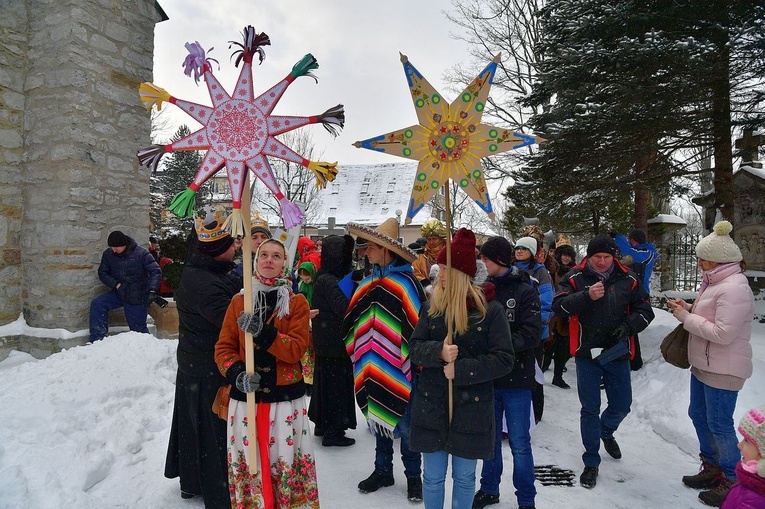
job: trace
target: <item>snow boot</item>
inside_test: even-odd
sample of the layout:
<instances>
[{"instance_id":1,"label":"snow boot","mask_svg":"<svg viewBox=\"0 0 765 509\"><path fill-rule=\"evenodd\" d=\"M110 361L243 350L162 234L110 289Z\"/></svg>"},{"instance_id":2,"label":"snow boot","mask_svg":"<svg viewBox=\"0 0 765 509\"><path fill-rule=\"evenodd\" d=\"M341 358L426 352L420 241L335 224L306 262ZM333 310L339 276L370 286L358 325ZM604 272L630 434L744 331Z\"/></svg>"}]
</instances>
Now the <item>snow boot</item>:
<instances>
[{"instance_id":1,"label":"snow boot","mask_svg":"<svg viewBox=\"0 0 765 509\"><path fill-rule=\"evenodd\" d=\"M722 476L716 488L701 492L698 497L700 501L706 505L714 507L720 507L728 494L735 481Z\"/></svg>"},{"instance_id":2,"label":"snow boot","mask_svg":"<svg viewBox=\"0 0 765 509\"><path fill-rule=\"evenodd\" d=\"M345 436L345 432L339 431L327 430L323 436L322 442L322 446L327 447L331 447L335 446L340 447L346 447L355 444L355 439Z\"/></svg>"},{"instance_id":3,"label":"snow boot","mask_svg":"<svg viewBox=\"0 0 765 509\"><path fill-rule=\"evenodd\" d=\"M596 467L585 466L584 470L580 477L580 485L588 489L595 487L597 481L598 473L598 468Z\"/></svg>"},{"instance_id":4,"label":"snow boot","mask_svg":"<svg viewBox=\"0 0 765 509\"><path fill-rule=\"evenodd\" d=\"M565 382L561 376L554 376L552 381L551 384L562 389L571 389L570 385Z\"/></svg>"},{"instance_id":5,"label":"snow boot","mask_svg":"<svg viewBox=\"0 0 765 509\"><path fill-rule=\"evenodd\" d=\"M422 480L419 476L407 478L407 497L409 501L414 502L420 502L423 500L422 489Z\"/></svg>"},{"instance_id":6,"label":"snow boot","mask_svg":"<svg viewBox=\"0 0 765 509\"><path fill-rule=\"evenodd\" d=\"M711 489L717 487L722 478L722 472L719 465L715 465L703 459L703 456L699 473L694 475L683 476L682 481L684 485L694 489Z\"/></svg>"},{"instance_id":7,"label":"snow boot","mask_svg":"<svg viewBox=\"0 0 765 509\"><path fill-rule=\"evenodd\" d=\"M617 442L614 438L609 439L603 438L602 440L606 451L612 458L617 459L622 459L622 454L620 448Z\"/></svg>"},{"instance_id":8,"label":"snow boot","mask_svg":"<svg viewBox=\"0 0 765 509\"><path fill-rule=\"evenodd\" d=\"M380 488L394 485L394 479L393 475L384 475L374 471L369 477L358 484L358 489L364 493L371 493L376 491Z\"/></svg>"},{"instance_id":9,"label":"snow boot","mask_svg":"<svg viewBox=\"0 0 765 509\"><path fill-rule=\"evenodd\" d=\"M472 509L482 509L488 505L497 504L499 501L499 494L490 494L480 490L475 494L472 505Z\"/></svg>"}]
</instances>

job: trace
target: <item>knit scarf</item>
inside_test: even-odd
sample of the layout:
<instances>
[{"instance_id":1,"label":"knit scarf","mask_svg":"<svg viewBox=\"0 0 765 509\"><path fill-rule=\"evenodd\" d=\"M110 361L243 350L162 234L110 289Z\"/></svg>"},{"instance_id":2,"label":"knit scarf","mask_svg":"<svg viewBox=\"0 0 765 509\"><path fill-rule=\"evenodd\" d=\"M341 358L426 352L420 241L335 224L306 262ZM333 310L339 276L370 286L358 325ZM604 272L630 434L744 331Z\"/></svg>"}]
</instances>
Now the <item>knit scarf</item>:
<instances>
[{"instance_id":1,"label":"knit scarf","mask_svg":"<svg viewBox=\"0 0 765 509\"><path fill-rule=\"evenodd\" d=\"M408 340L418 320L421 303L421 289L413 273L412 266L407 264L398 266L391 264L384 267L374 266L372 275L362 280L352 297L343 325L343 330L348 331L345 340L346 348L354 367L354 383L357 402L373 431L391 437L409 402L411 390L411 368Z\"/></svg>"},{"instance_id":2,"label":"knit scarf","mask_svg":"<svg viewBox=\"0 0 765 509\"><path fill-rule=\"evenodd\" d=\"M759 476L756 472L751 472L747 467L746 469L741 461L737 464L736 471L736 479L747 488L765 497L765 478Z\"/></svg>"}]
</instances>

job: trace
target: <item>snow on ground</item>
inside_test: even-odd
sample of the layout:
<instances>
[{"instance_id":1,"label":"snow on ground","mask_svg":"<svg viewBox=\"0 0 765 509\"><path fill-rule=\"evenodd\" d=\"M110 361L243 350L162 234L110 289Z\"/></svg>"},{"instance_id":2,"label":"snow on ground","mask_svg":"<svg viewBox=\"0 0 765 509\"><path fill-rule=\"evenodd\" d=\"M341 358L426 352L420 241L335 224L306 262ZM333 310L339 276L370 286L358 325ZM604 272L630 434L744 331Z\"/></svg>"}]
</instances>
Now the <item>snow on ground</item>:
<instances>
[{"instance_id":1,"label":"snow on ground","mask_svg":"<svg viewBox=\"0 0 765 509\"><path fill-rule=\"evenodd\" d=\"M84 508L88 507L194 509L203 508L202 500L180 500L177 480L164 479L163 469L172 412L175 372L175 342L137 333L121 333L96 344L72 348L40 360L16 351L0 364L0 509ZM574 362L564 377L573 387L568 391L547 385L544 418L531 435L537 465L553 464L576 472L575 487L538 486L537 507L593 508L597 509L651 507L701 508L696 492L681 485L681 475L695 473L698 467L695 435L687 414L689 371L672 367L662 360L657 345L677 322L670 314L657 309L655 322L640 336L646 364L633 378L634 400L632 411L616 435L625 457L618 462L604 454L597 486L592 491L577 486L582 467ZM358 443L348 448L323 448L315 438L321 505L327 509L416 507L405 498L406 485L400 461L395 459L396 485L372 494L360 494L355 485L373 471L374 438L361 427L349 433ZM740 393L735 417L736 421L750 408L765 402L765 324L755 322L752 340L755 354L754 375ZM517 507L511 480L512 462L508 445L503 448L505 466L498 509ZM758 317L765 315L765 301L757 300Z\"/></svg>"}]
</instances>

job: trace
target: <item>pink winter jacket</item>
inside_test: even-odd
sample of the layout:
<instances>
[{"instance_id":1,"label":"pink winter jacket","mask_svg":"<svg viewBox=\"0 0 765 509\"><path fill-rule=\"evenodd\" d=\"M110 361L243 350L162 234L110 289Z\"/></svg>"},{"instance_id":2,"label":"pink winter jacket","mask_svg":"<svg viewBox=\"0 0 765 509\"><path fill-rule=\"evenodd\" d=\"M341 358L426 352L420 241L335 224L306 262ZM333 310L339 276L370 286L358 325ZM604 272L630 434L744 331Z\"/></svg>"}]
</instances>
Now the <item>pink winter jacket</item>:
<instances>
[{"instance_id":1,"label":"pink winter jacket","mask_svg":"<svg viewBox=\"0 0 765 509\"><path fill-rule=\"evenodd\" d=\"M703 275L707 285L692 307L688 305L677 317L689 333L688 358L691 365L703 371L725 375L731 375L744 379L749 378L752 373L752 349L750 344L751 328L754 312L754 300L752 291L737 262L718 266Z\"/></svg>"}]
</instances>

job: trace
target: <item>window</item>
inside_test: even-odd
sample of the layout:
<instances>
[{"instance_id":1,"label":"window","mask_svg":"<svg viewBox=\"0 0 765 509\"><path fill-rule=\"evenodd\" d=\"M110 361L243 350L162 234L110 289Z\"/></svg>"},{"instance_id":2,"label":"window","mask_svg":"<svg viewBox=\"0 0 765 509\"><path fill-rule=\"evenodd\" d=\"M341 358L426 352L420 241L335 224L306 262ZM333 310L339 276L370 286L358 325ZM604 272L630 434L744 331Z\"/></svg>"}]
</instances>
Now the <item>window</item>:
<instances>
[{"instance_id":1,"label":"window","mask_svg":"<svg viewBox=\"0 0 765 509\"><path fill-rule=\"evenodd\" d=\"M395 190L396 183L396 179L395 178L390 182L389 182L387 190L387 193L393 193Z\"/></svg>"},{"instance_id":2,"label":"window","mask_svg":"<svg viewBox=\"0 0 765 509\"><path fill-rule=\"evenodd\" d=\"M330 207L329 212L329 216L331 217L335 217L337 213L337 208L335 207Z\"/></svg>"},{"instance_id":3,"label":"window","mask_svg":"<svg viewBox=\"0 0 765 509\"><path fill-rule=\"evenodd\" d=\"M371 180L372 179L368 176L364 178L361 189L361 194L368 194L369 187Z\"/></svg>"}]
</instances>

